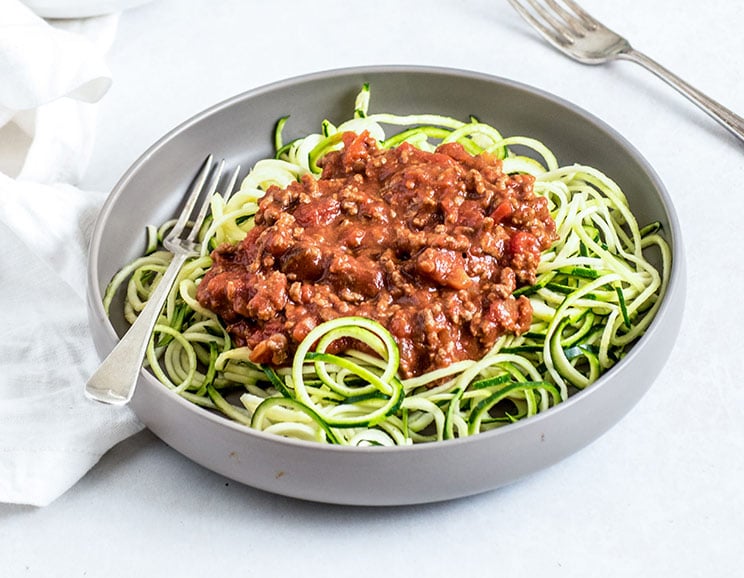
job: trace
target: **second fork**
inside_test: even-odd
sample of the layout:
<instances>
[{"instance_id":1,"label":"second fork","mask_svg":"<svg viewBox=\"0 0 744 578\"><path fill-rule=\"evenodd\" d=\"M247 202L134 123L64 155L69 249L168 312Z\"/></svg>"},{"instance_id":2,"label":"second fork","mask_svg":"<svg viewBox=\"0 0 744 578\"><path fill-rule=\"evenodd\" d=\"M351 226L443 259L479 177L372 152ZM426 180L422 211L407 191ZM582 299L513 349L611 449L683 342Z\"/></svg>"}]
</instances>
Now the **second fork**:
<instances>
[{"instance_id":1,"label":"second fork","mask_svg":"<svg viewBox=\"0 0 744 578\"><path fill-rule=\"evenodd\" d=\"M591 16L572 0L542 0L508 0L514 9L551 44L564 54L584 64L601 64L614 59L622 59L631 61L641 65L672 86L743 142L744 140L744 119L691 85L651 58L632 47L628 40L613 31Z\"/></svg>"}]
</instances>

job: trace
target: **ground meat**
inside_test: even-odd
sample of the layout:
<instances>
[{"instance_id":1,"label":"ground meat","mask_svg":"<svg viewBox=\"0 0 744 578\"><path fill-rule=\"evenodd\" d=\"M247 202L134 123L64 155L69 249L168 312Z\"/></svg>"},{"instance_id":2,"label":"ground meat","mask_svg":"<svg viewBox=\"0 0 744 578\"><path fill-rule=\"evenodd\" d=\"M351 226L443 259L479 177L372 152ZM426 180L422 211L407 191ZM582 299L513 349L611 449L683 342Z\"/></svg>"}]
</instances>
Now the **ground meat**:
<instances>
[{"instance_id":1,"label":"ground meat","mask_svg":"<svg viewBox=\"0 0 744 578\"><path fill-rule=\"evenodd\" d=\"M541 252L555 240L555 225L548 212L546 200L534 194L532 176L503 174L501 161L488 153L472 156L459 144L446 144L429 154L407 144L385 151L367 134L345 133L341 150L329 153L321 160L322 174L319 179L308 175L286 188L271 187L261 201L254 228L240 244L220 246L212 254L213 264L198 287L198 301L222 317L236 345L252 347L252 361L265 364L288 365L299 342L320 322L342 316L358 315L380 321L392 334L401 348L401 376L410 377L463 359L480 359L501 335L527 331L533 314L528 298L512 296L517 287L533 283Z\"/></svg>"}]
</instances>

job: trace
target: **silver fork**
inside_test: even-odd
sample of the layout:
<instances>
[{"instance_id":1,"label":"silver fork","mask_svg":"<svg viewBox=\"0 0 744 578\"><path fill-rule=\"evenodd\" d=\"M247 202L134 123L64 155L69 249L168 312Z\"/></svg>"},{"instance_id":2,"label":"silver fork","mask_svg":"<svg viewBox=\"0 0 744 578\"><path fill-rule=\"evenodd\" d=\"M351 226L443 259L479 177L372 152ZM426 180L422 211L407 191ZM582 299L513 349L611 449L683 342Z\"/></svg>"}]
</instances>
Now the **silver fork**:
<instances>
[{"instance_id":1,"label":"silver fork","mask_svg":"<svg viewBox=\"0 0 744 578\"><path fill-rule=\"evenodd\" d=\"M630 60L643 66L675 88L742 141L744 141L744 119L701 92L649 57L633 48L627 40L602 24L571 0L542 0L508 0L525 20L529 23L549 42L560 51L578 61L587 64L601 64L614 59Z\"/></svg>"},{"instance_id":2,"label":"silver fork","mask_svg":"<svg viewBox=\"0 0 744 578\"><path fill-rule=\"evenodd\" d=\"M198 254L199 245L197 237L208 211L210 200L216 191L225 163L223 159L216 167L211 154L201 167L176 223L165 238L163 244L174 256L147 303L133 324L85 385L85 393L88 398L109 404L124 405L132 398L150 339L163 307L181 269L188 259ZM234 189L240 169L239 165L233 172L223 194L226 198ZM208 192L192 221L191 218L208 180Z\"/></svg>"}]
</instances>

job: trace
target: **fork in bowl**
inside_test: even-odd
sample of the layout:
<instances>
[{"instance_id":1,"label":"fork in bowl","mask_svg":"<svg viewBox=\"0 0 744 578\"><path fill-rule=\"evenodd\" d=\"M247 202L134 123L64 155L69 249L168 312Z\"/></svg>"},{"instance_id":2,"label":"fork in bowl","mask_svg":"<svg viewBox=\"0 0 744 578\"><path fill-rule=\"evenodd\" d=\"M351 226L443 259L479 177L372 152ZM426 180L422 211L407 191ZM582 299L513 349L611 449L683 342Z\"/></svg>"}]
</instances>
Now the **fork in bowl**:
<instances>
[{"instance_id":1,"label":"fork in bowl","mask_svg":"<svg viewBox=\"0 0 744 578\"><path fill-rule=\"evenodd\" d=\"M123 405L129 402L133 395L150 338L164 305L181 269L188 259L197 255L199 251L198 235L209 209L211 199L216 191L224 169L225 160L216 165L210 154L200 168L176 222L163 241L163 246L172 253L172 260L157 285L146 305L130 328L86 383L85 394L89 399L115 405ZM234 169L222 196L227 199L235 187L240 170L239 166ZM207 193L197 211L197 205L205 188L207 184Z\"/></svg>"},{"instance_id":2,"label":"fork in bowl","mask_svg":"<svg viewBox=\"0 0 744 578\"><path fill-rule=\"evenodd\" d=\"M741 140L744 141L744 119L689 84L649 57L633 48L628 40L608 28L591 16L572 0L518 0L508 0L515 10L551 44L561 52L582 63L589 64L601 64L616 59L629 60L643 66L676 89Z\"/></svg>"}]
</instances>

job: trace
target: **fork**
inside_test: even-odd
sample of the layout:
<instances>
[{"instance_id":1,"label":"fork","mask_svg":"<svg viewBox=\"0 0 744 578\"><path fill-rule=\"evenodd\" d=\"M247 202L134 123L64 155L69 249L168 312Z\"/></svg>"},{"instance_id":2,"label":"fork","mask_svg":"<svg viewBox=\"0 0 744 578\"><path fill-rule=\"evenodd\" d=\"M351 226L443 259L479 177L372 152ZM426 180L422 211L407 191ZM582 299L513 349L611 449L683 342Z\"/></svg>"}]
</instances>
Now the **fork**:
<instances>
[{"instance_id":1,"label":"fork","mask_svg":"<svg viewBox=\"0 0 744 578\"><path fill-rule=\"evenodd\" d=\"M608 28L591 16L572 0L563 0L562 4L556 0L509 0L510 5L550 43L561 52L582 63L589 64L602 64L614 59L622 59L631 61L643 66L676 89L741 140L744 141L744 119L689 84L649 57L633 48L628 40Z\"/></svg>"},{"instance_id":2,"label":"fork","mask_svg":"<svg viewBox=\"0 0 744 578\"><path fill-rule=\"evenodd\" d=\"M198 255L199 250L198 235L208 211L211 199L215 193L224 168L224 159L215 167L213 156L209 155L202 165L176 222L163 241L163 245L174 256L142 311L126 333L89 379L85 387L85 395L92 400L115 405L123 405L129 402L133 396L150 339L166 300L182 267L189 258ZM223 195L225 199L234 189L240 169L239 165L233 172ZM209 181L207 194L193 219L191 218L207 181Z\"/></svg>"}]
</instances>

